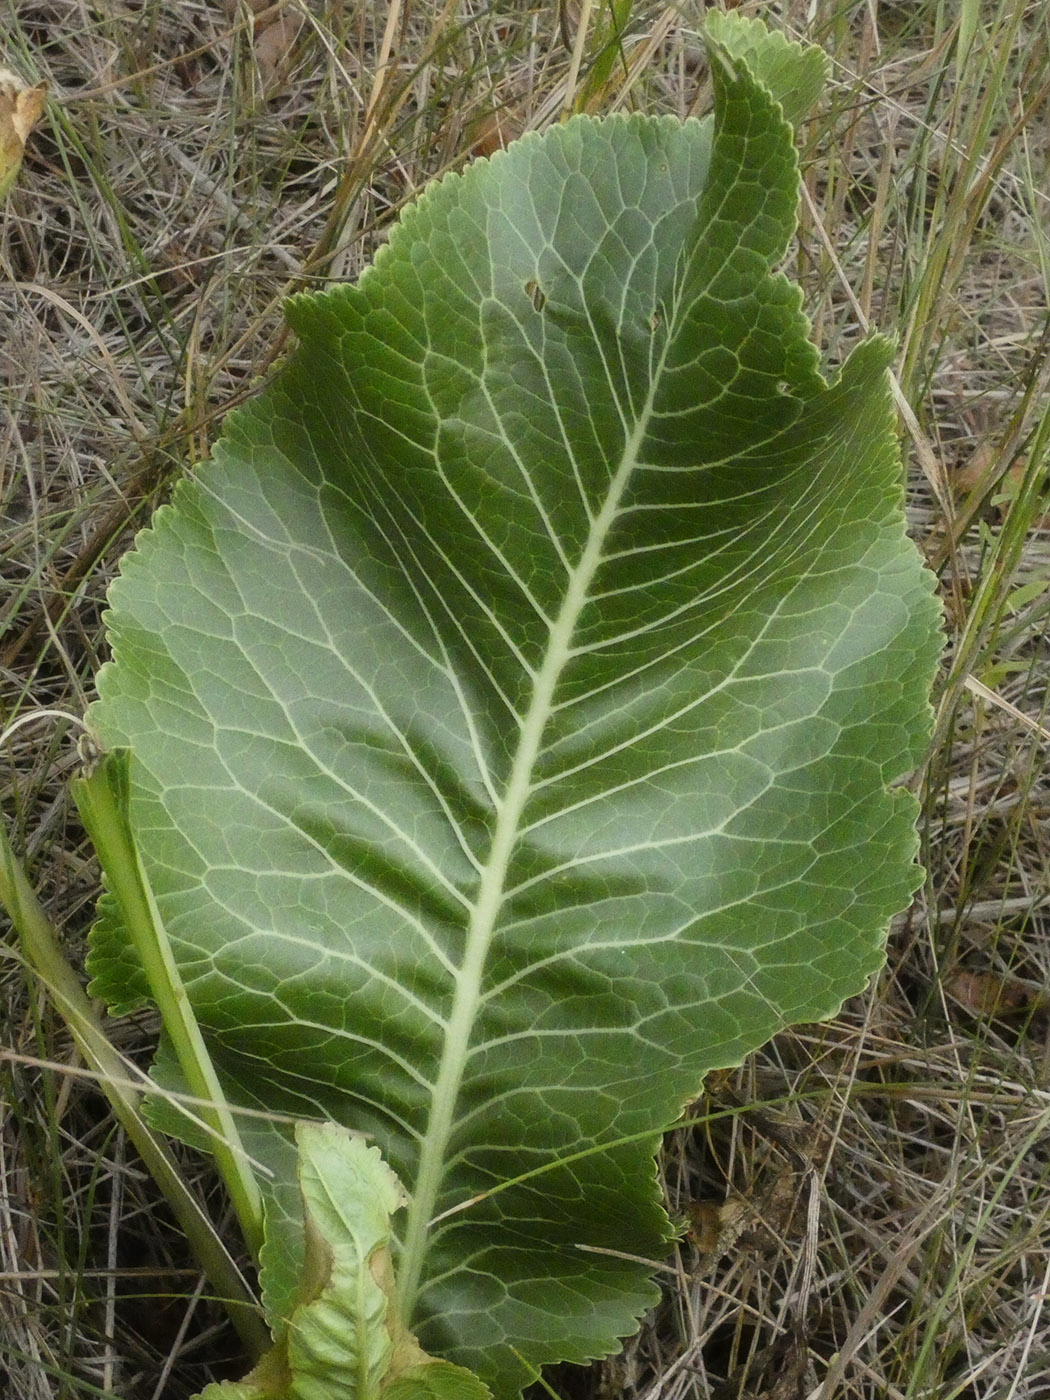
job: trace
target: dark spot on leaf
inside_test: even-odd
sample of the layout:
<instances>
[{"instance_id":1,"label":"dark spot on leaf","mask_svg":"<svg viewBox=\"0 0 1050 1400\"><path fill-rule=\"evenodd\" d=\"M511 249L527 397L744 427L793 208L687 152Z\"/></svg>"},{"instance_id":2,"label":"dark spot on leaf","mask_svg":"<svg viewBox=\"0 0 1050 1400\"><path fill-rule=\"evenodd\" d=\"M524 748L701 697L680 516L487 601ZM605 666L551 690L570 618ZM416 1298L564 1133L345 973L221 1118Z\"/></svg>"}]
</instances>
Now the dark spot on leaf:
<instances>
[{"instance_id":1,"label":"dark spot on leaf","mask_svg":"<svg viewBox=\"0 0 1050 1400\"><path fill-rule=\"evenodd\" d=\"M538 283L533 280L526 281L524 290L529 297L536 312L542 312L546 303L546 296L540 287Z\"/></svg>"}]
</instances>

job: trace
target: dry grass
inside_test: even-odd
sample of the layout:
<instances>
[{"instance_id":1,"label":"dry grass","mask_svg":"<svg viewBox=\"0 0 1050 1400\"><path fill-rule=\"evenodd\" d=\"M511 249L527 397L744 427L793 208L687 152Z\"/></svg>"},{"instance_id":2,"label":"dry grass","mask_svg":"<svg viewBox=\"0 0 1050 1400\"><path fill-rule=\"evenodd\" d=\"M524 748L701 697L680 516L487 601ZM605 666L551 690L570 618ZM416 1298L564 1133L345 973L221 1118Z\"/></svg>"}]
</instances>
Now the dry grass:
<instances>
[{"instance_id":1,"label":"dry grass","mask_svg":"<svg viewBox=\"0 0 1050 1400\"><path fill-rule=\"evenodd\" d=\"M833 363L869 321L900 336L899 382L910 409L910 522L942 584L951 642L939 698L937 742L922 778L927 889L895 931L881 981L829 1026L796 1030L710 1085L693 1124L670 1137L664 1163L669 1198L693 1223L667 1278L666 1301L618 1361L550 1379L559 1394L673 1400L921 1400L1032 1400L1050 1394L1050 943L1046 682L1050 512L1046 489L1050 7L1046 0L784 3L759 6L771 21L823 43L835 59L830 99L806 134L807 202L796 256L818 336ZM577 4L437 0L275 7L254 18L248 5L150 0L92 7L20 0L9 6L0 62L50 84L50 106L0 220L1 727L43 706L82 711L101 655L100 614L106 583L134 530L214 439L226 408L256 389L284 347L279 302L291 289L357 273L406 201L430 179L522 130L547 126L577 99L598 112L624 107L688 114L706 102L696 4L635 3L624 46L601 81L591 76L603 6L596 4L583 48L574 45ZM0 964L0 1097L0 1384L11 1397L181 1397L240 1366L236 1337L202 1294L198 1269L45 999L29 988L11 941ZM45 719L12 735L0 771L4 817L47 909L76 956L91 916L97 874L65 795L76 757L68 728ZM154 1027L134 1021L117 1030L130 1057L147 1057ZM187 1155L186 1171L223 1212L208 1165Z\"/></svg>"}]
</instances>

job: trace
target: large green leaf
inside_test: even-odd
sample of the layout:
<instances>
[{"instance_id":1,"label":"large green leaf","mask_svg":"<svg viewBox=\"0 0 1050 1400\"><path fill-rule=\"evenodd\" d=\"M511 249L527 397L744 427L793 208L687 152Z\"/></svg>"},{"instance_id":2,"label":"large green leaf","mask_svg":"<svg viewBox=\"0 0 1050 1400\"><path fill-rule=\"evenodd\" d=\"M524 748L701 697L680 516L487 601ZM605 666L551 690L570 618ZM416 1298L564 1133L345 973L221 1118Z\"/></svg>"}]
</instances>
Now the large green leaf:
<instances>
[{"instance_id":1,"label":"large green leaf","mask_svg":"<svg viewBox=\"0 0 1050 1400\"><path fill-rule=\"evenodd\" d=\"M505 1396L538 1364L608 1353L655 1296L639 1257L658 1257L669 1235L652 1160L659 1138L713 1067L732 1064L785 1024L830 1015L879 965L885 927L916 885L913 799L889 785L922 756L938 622L930 585L906 536L884 341L865 342L830 385L822 378L796 290L777 270L795 226L798 179L792 132L778 100L813 82L813 58L732 18L718 25L715 122L579 118L428 189L357 286L294 300L288 313L301 345L272 388L232 420L214 455L139 539L110 595L114 662L102 671L92 721L102 742L135 752L133 812L145 870L218 1072L233 1101L337 1121L371 1135L412 1196L397 1252L400 1315L428 1352L473 1367ZM276 1168L268 1299L279 1316L293 1294L297 1227L284 1139L247 1123L245 1145ZM116 927L99 927L92 964L98 990L131 1005L140 987Z\"/></svg>"}]
</instances>

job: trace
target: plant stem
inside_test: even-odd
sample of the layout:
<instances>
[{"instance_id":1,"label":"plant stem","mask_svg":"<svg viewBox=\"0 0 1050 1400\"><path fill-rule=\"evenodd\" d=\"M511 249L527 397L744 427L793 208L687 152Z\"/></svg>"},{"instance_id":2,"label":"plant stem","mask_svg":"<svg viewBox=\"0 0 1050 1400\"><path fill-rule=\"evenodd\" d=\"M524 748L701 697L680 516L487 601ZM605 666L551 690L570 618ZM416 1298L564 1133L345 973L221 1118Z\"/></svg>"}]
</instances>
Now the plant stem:
<instances>
[{"instance_id":1,"label":"plant stem","mask_svg":"<svg viewBox=\"0 0 1050 1400\"><path fill-rule=\"evenodd\" d=\"M4 830L0 826L0 899L20 937L24 957L52 998L86 1063L94 1071L115 1115L170 1206L188 1240L215 1295L223 1302L243 1344L254 1359L266 1351L271 1344L255 1298L204 1210L187 1185L165 1143L151 1129L141 1114L141 1094L126 1086L128 1068L110 1042L78 978L62 951L57 930L46 916L12 850Z\"/></svg>"},{"instance_id":2,"label":"plant stem","mask_svg":"<svg viewBox=\"0 0 1050 1400\"><path fill-rule=\"evenodd\" d=\"M155 1002L191 1094L207 1103L199 1112L212 1135L211 1147L254 1258L258 1258L263 1239L262 1196L173 956L170 943L135 844L128 815L130 754L126 749L104 754L91 772L73 782L72 791L87 831L95 846L113 896L117 899L128 936L139 956Z\"/></svg>"}]
</instances>

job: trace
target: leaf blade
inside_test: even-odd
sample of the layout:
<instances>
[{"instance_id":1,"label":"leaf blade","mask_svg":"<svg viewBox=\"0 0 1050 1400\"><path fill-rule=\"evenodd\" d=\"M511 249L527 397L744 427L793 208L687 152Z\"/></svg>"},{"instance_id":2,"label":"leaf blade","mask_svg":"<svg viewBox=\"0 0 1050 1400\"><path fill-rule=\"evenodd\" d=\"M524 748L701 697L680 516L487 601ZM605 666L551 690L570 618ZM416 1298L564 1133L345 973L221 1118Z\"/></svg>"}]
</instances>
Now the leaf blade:
<instances>
[{"instance_id":1,"label":"leaf blade","mask_svg":"<svg viewBox=\"0 0 1050 1400\"><path fill-rule=\"evenodd\" d=\"M644 1269L612 1253L656 1256L669 1237L652 1162L659 1135L713 1067L734 1062L787 1021L830 1013L879 964L881 931L916 885L912 800L887 786L921 754L937 624L931 589L904 534L884 342L861 346L835 384L824 384L795 291L774 269L793 227L797 171L783 112L745 72L720 76L717 127L638 119L570 122L434 188L416 205L359 286L292 303L302 348L266 398L234 419L215 459L158 519L112 589L115 668L100 676L102 738L132 744L143 767L137 809L187 983L229 1082L255 1093L262 1064L275 1110L332 1117L373 1135L413 1195L399 1257L401 1307L428 1349L472 1367L508 1396L544 1361L604 1355L655 1297Z\"/></svg>"}]
</instances>

